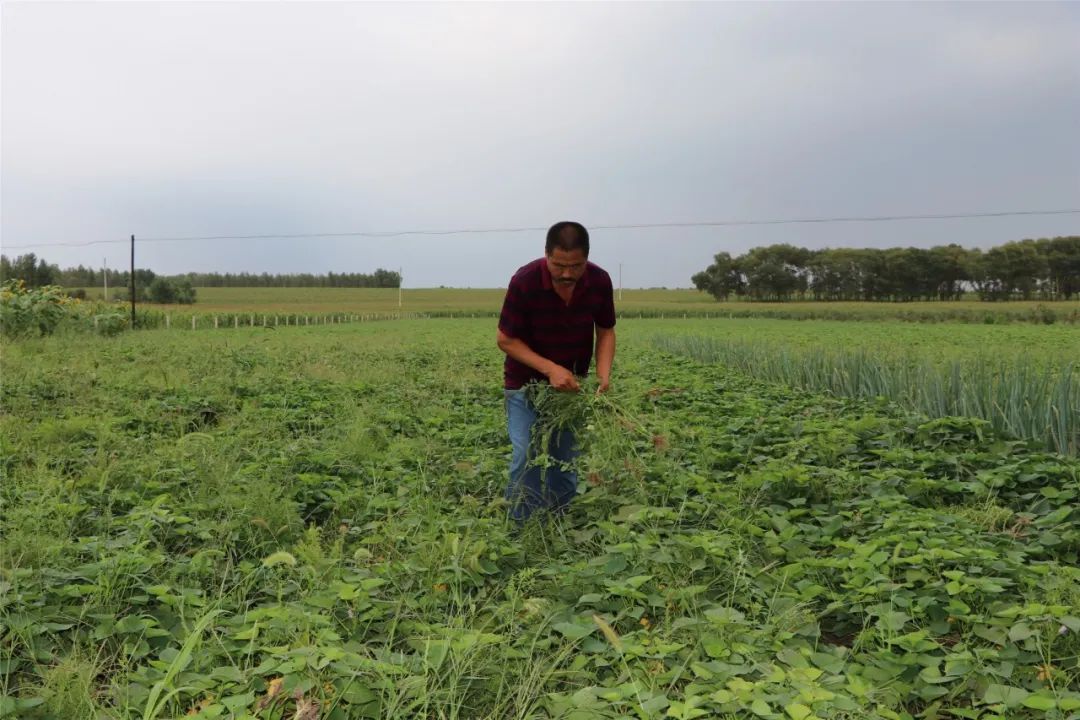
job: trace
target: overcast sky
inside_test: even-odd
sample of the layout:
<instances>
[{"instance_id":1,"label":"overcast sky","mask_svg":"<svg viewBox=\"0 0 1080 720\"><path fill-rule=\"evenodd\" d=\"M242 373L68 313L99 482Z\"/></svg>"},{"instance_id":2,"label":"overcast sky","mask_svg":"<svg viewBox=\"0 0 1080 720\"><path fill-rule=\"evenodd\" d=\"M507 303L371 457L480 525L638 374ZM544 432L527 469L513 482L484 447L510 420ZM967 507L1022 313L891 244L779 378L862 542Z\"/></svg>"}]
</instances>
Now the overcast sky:
<instances>
[{"instance_id":1,"label":"overcast sky","mask_svg":"<svg viewBox=\"0 0 1080 720\"><path fill-rule=\"evenodd\" d=\"M954 4L680 4L2 3L0 240L8 256L31 250L55 263L127 266L126 244L48 248L53 243L182 236L547 226L559 219L578 219L585 225L1080 208L1080 3ZM141 244L137 264L159 271L360 271L403 266L406 286L504 286L514 268L543 253L543 231L390 239L230 240ZM616 276L621 261L625 287L682 286L720 250L737 253L756 245L785 241L806 246L991 245L1019 238L1080 233L1080 215L1051 217L736 228L595 231L591 258Z\"/></svg>"}]
</instances>

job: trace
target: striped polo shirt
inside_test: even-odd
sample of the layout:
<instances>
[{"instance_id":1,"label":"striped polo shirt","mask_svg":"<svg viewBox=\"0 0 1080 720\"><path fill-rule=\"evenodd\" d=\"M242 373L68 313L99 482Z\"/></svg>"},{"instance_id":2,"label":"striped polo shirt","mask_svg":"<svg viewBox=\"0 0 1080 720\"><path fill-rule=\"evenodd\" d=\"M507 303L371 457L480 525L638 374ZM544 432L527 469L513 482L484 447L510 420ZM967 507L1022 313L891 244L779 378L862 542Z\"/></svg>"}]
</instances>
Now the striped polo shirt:
<instances>
[{"instance_id":1,"label":"striped polo shirt","mask_svg":"<svg viewBox=\"0 0 1080 720\"><path fill-rule=\"evenodd\" d=\"M499 330L507 336L522 340L531 350L580 376L587 375L593 353L594 327L613 328L616 322L611 278L607 272L591 262L587 263L585 272L575 285L570 303L565 302L556 294L545 258L540 258L518 269L510 281L499 320ZM516 390L532 380L546 380L545 376L507 355L504 364L504 387Z\"/></svg>"}]
</instances>

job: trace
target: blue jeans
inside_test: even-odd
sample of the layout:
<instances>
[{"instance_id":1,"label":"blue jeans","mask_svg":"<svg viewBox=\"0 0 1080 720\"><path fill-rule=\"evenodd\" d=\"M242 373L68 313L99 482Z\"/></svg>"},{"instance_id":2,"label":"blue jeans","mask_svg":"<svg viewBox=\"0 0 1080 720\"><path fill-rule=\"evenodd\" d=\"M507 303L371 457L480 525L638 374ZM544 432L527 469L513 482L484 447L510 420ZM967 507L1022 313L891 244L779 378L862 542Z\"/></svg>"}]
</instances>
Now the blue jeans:
<instances>
[{"instance_id":1,"label":"blue jeans","mask_svg":"<svg viewBox=\"0 0 1080 720\"><path fill-rule=\"evenodd\" d=\"M510 504L509 516L520 524L538 510L547 510L555 514L563 513L577 493L577 473L562 466L571 463L578 455L573 433L568 430L552 432L548 453L556 461L555 465L546 468L536 466L533 461L542 449L541 438L535 436L533 431L537 418L535 410L524 389L514 390L506 389L504 393L512 451L509 479L505 495Z\"/></svg>"}]
</instances>

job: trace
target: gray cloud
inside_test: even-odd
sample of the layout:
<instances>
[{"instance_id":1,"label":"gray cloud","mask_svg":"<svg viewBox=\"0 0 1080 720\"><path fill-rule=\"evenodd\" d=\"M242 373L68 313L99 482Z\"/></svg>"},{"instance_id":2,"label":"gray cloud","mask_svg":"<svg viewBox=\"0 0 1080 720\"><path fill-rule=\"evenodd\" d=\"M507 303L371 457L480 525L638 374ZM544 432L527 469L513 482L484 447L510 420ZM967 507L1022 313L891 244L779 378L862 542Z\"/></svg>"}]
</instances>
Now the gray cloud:
<instances>
[{"instance_id":1,"label":"gray cloud","mask_svg":"<svg viewBox=\"0 0 1080 720\"><path fill-rule=\"evenodd\" d=\"M667 4L7 3L2 6L2 186L0 226L4 246L150 236L240 234L537 225L573 217L588 224L1073 207L1080 201L1080 8L1071 4ZM510 270L541 253L538 233L382 240L228 241L144 245L139 261L165 273L187 270L318 271L405 266L408 285L503 285ZM717 252L772 242L867 246L956 242L985 246L1016 238L1077 232L1077 216L860 225L596 232L594 259L613 270L622 261L627 286L681 286ZM54 263L123 263L122 246L36 249Z\"/></svg>"}]
</instances>

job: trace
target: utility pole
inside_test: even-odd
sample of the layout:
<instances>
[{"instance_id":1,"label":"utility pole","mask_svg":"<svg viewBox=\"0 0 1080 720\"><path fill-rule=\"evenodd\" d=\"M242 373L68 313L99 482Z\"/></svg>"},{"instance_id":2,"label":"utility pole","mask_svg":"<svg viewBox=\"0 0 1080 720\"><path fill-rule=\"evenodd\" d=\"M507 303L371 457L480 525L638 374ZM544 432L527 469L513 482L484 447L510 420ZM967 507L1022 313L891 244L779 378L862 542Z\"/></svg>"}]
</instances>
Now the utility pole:
<instances>
[{"instance_id":1,"label":"utility pole","mask_svg":"<svg viewBox=\"0 0 1080 720\"><path fill-rule=\"evenodd\" d=\"M107 261L104 257L102 266L103 270L104 296L104 301L108 303L108 289L107 274L108 270L107 265Z\"/></svg>"},{"instance_id":2,"label":"utility pole","mask_svg":"<svg viewBox=\"0 0 1080 720\"><path fill-rule=\"evenodd\" d=\"M136 291L135 268L135 237L132 233L131 237L130 268L130 292L131 314L131 326L134 330L136 323Z\"/></svg>"}]
</instances>

